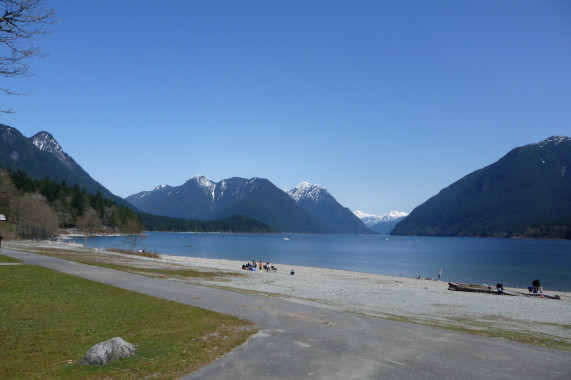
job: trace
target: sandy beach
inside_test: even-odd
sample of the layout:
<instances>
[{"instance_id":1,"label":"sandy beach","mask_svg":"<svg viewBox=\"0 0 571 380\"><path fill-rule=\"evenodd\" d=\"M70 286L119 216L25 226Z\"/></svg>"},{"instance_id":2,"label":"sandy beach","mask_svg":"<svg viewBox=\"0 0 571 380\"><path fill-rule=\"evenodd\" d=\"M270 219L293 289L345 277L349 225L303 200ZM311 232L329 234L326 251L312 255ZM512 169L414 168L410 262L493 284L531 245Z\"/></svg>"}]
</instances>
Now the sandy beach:
<instances>
[{"instance_id":1,"label":"sandy beach","mask_svg":"<svg viewBox=\"0 0 571 380\"><path fill-rule=\"evenodd\" d=\"M205 286L215 287L273 297L284 297L291 301L322 306L375 317L388 318L448 328L485 331L492 335L499 331L509 331L526 335L539 342L543 339L557 340L571 344L571 292L555 292L545 289L546 294L561 296L561 300L521 296L504 296L489 294L450 291L444 277L442 281L424 280L301 266L278 266L277 272L251 271L241 269L245 262L162 255L156 259L120 254L81 247L76 245L47 242L7 242L4 246L21 251L53 253L76 260L82 256L91 260L131 266L143 271L148 268L167 269L189 269L218 275L189 277L173 275L167 277L174 281L183 281ZM526 293L527 289L509 289ZM289 274L293 268L295 275Z\"/></svg>"}]
</instances>

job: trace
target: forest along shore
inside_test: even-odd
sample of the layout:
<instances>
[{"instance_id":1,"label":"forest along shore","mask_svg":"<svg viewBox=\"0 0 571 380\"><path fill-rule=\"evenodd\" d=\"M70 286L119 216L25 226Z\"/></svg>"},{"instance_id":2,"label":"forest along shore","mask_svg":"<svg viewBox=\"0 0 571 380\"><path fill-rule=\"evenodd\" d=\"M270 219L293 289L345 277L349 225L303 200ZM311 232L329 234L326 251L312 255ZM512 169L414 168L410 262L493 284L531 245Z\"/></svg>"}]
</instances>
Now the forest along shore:
<instances>
[{"instance_id":1,"label":"forest along shore","mask_svg":"<svg viewBox=\"0 0 571 380\"><path fill-rule=\"evenodd\" d=\"M294 302L316 305L372 316L478 333L482 335L501 336L519 335L518 340L540 345L554 346L547 341L558 341L557 347L571 350L571 292L552 292L545 288L546 294L562 296L560 300L535 297L519 297L450 291L447 282L397 277L312 267L279 265L277 272L253 271L243 270L241 266L248 262L162 255L157 259L115 253L72 245L49 242L7 242L2 245L12 249L60 256L75 260L102 262L133 267L140 273L152 268L169 270L167 277L173 280L275 297L282 297ZM191 270L215 275L189 276L183 273ZM527 289L505 288L512 291L527 292ZM290 275L292 268L296 274Z\"/></svg>"}]
</instances>

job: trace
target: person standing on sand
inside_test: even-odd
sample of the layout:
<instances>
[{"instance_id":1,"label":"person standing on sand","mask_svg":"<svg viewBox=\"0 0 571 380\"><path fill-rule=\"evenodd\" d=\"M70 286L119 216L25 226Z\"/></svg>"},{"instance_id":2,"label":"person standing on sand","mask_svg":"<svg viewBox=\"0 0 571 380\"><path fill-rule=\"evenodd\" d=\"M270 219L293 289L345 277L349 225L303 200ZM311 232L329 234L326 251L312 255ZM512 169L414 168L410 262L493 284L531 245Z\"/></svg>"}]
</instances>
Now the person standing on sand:
<instances>
[{"instance_id":1,"label":"person standing on sand","mask_svg":"<svg viewBox=\"0 0 571 380\"><path fill-rule=\"evenodd\" d=\"M441 276L442 270L441 268L438 272L438 281L442 280L441 279Z\"/></svg>"}]
</instances>

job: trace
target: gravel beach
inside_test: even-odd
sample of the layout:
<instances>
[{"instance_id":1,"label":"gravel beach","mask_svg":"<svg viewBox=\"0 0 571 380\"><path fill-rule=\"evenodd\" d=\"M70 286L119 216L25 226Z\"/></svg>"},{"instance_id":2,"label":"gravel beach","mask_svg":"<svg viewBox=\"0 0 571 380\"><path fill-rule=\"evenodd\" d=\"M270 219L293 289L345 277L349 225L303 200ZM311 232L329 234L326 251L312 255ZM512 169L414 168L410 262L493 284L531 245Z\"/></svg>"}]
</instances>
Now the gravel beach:
<instances>
[{"instance_id":1,"label":"gravel beach","mask_svg":"<svg viewBox=\"0 0 571 380\"><path fill-rule=\"evenodd\" d=\"M167 277L173 280L273 297L284 297L291 301L322 306L377 317L388 318L449 328L488 331L492 336L494 331L506 330L528 335L538 340L551 339L571 343L571 292L551 292L545 288L546 294L562 296L560 300L536 297L515 296L449 291L447 282L410 278L406 278L311 267L279 265L277 272L253 271L240 269L245 262L164 255L157 259L107 252L74 245L49 242L7 242L4 246L21 251L55 253L77 260L79 255L92 260L134 267L143 271L148 268L176 270L189 269L218 275L189 277L174 275ZM507 288L511 290L526 293L527 289ZM289 274L293 268L295 275Z\"/></svg>"}]
</instances>

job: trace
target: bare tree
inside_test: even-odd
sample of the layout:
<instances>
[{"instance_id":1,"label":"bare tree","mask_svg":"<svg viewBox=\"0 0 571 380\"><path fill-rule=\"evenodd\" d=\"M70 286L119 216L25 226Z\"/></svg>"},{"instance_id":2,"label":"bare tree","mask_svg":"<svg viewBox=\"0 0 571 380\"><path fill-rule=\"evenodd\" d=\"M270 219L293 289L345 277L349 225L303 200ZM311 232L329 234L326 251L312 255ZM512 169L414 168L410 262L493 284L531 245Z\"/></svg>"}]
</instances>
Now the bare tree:
<instances>
[{"instance_id":1,"label":"bare tree","mask_svg":"<svg viewBox=\"0 0 571 380\"><path fill-rule=\"evenodd\" d=\"M5 214L10 219L11 215L12 200L17 193L17 191L9 174L7 170L0 168L0 214Z\"/></svg>"},{"instance_id":2,"label":"bare tree","mask_svg":"<svg viewBox=\"0 0 571 380\"><path fill-rule=\"evenodd\" d=\"M16 227L16 233L23 238L42 239L49 238L55 234L59 225L59 221L55 212L49 205L47 201L43 195L35 193L25 193L14 200L14 204L12 210L12 221Z\"/></svg>"},{"instance_id":3,"label":"bare tree","mask_svg":"<svg viewBox=\"0 0 571 380\"><path fill-rule=\"evenodd\" d=\"M142 233L142 226L139 220L135 218L129 218L123 226L123 230L126 234L125 238L122 242L130 247L131 252L135 252L139 243L144 239L144 235Z\"/></svg>"},{"instance_id":4,"label":"bare tree","mask_svg":"<svg viewBox=\"0 0 571 380\"><path fill-rule=\"evenodd\" d=\"M0 76L5 77L19 77L29 75L29 70L28 59L36 56L40 56L40 49L34 45L35 36L47 33L46 26L58 21L54 18L55 10L48 10L44 8L41 0L0 0L0 44L7 48L8 54L3 53L0 57ZM9 95L21 95L21 93L14 92L6 88L0 88L0 90ZM6 113L12 113L12 109L7 110L2 108L0 111Z\"/></svg>"},{"instance_id":5,"label":"bare tree","mask_svg":"<svg viewBox=\"0 0 571 380\"><path fill-rule=\"evenodd\" d=\"M83 215L77 218L77 222L76 223L78 228L85 233L89 233L94 232L101 229L101 220L96 211L92 208L90 208L85 211Z\"/></svg>"},{"instance_id":6,"label":"bare tree","mask_svg":"<svg viewBox=\"0 0 571 380\"><path fill-rule=\"evenodd\" d=\"M4 214L9 221L0 225L0 234L4 239L11 240L17 237L14 226L11 222L12 218L13 200L18 194L8 171L0 167L0 214Z\"/></svg>"}]
</instances>

